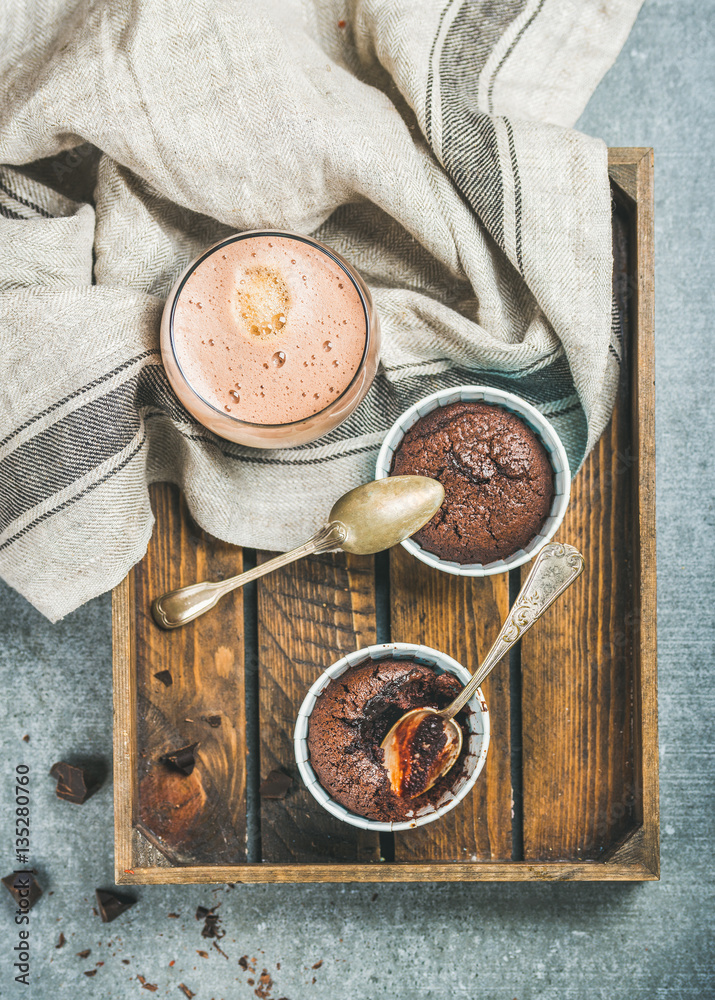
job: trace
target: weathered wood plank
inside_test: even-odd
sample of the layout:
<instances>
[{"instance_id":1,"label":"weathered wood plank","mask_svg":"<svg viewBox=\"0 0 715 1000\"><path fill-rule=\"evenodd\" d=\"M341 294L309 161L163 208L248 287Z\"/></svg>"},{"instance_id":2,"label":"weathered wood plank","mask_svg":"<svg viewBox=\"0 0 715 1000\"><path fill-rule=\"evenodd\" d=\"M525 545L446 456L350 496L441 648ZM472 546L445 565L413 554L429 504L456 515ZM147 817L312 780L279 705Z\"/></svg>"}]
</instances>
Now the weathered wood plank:
<instances>
[{"instance_id":1,"label":"weathered wood plank","mask_svg":"<svg viewBox=\"0 0 715 1000\"><path fill-rule=\"evenodd\" d=\"M508 574L479 579L459 578L427 567L400 547L391 552L391 628L393 641L418 642L445 652L473 672L492 644L508 611ZM471 794L450 813L438 821L412 831L395 834L395 861L442 860L466 861L508 859L512 855L511 809L509 664L504 660L484 683L483 690L490 713L491 741L486 764Z\"/></svg>"},{"instance_id":2,"label":"weathered wood plank","mask_svg":"<svg viewBox=\"0 0 715 1000\"><path fill-rule=\"evenodd\" d=\"M625 384L612 421L573 483L571 504L556 539L575 544L587 560L584 574L521 641L524 805L524 860L553 860L599 857L635 823L635 805L640 793L634 782L634 745L631 708L634 694L634 662L638 613L633 590L633 542L632 523L635 456L632 449L627 391Z\"/></svg>"},{"instance_id":3,"label":"weathered wood plank","mask_svg":"<svg viewBox=\"0 0 715 1000\"><path fill-rule=\"evenodd\" d=\"M294 779L285 799L261 801L261 830L262 854L264 861L369 861L379 859L379 837L342 823L327 813L305 789L294 761L293 734L298 710L310 686L324 669L350 651L375 642L375 608L374 563L373 558L330 554L302 560L258 581L258 641L259 649L260 765L263 778L273 770L283 770ZM265 561L271 554L259 553L258 562Z\"/></svg>"},{"instance_id":4,"label":"weathered wood plank","mask_svg":"<svg viewBox=\"0 0 715 1000\"><path fill-rule=\"evenodd\" d=\"M152 502L159 530L155 531L144 559L133 571L136 688L138 707L137 745L138 793L134 822L141 833L175 863L235 863L245 859L245 722L243 620L243 604L240 590L224 598L218 608L183 627L166 633L155 626L150 614L151 599L164 592L202 579L221 579L242 571L242 550L213 539L195 525L177 488L165 484L152 487ZM172 770L157 760L164 752L198 741L197 764L190 777ZM174 682L167 687L154 675L168 669Z\"/></svg>"}]
</instances>

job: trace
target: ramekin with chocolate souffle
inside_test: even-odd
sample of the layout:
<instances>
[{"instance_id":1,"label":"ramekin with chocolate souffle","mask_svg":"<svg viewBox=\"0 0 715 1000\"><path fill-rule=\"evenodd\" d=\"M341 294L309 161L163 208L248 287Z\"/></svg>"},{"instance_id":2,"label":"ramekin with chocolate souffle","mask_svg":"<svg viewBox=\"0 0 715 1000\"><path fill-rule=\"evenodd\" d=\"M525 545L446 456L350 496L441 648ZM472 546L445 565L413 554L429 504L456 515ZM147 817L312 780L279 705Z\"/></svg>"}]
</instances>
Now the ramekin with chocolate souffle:
<instances>
[{"instance_id":1,"label":"ramekin with chocolate souffle","mask_svg":"<svg viewBox=\"0 0 715 1000\"><path fill-rule=\"evenodd\" d=\"M445 490L445 501L435 517L412 538L422 547L442 559L462 564L486 564L505 559L522 549L539 533L550 513L554 494L554 471L547 451L535 432L515 414L500 406L479 402L462 401L439 407L421 417L405 434L393 455L390 475L422 475L440 480Z\"/></svg>"},{"instance_id":2,"label":"ramekin with chocolate souffle","mask_svg":"<svg viewBox=\"0 0 715 1000\"><path fill-rule=\"evenodd\" d=\"M464 686L452 673L438 673L426 664L404 659L370 660L350 667L339 676L332 679L319 696L311 713L307 739L311 765L321 785L334 800L352 812L372 820L389 822L410 820L424 805L438 803L464 774L469 742L468 707L455 717L463 732L463 746L456 764L426 792L411 798L398 796L391 789L380 744L397 719L411 709L421 707L443 708L450 703Z\"/></svg>"}]
</instances>

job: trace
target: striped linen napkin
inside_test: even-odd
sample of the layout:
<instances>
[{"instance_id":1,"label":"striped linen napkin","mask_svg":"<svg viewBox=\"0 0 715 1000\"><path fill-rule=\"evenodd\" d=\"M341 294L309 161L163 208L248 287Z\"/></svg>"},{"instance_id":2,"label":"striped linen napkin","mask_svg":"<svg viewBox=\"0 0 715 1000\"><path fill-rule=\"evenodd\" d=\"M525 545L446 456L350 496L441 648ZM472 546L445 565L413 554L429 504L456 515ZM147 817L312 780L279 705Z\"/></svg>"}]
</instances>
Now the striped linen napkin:
<instances>
[{"instance_id":1,"label":"striped linen napkin","mask_svg":"<svg viewBox=\"0 0 715 1000\"><path fill-rule=\"evenodd\" d=\"M142 0L127 3L4 0L1 13L0 167L0 574L53 621L119 582L145 551L154 524L146 487L155 480L179 483L198 523L219 538L255 548L287 548L309 536L339 494L370 478L383 433L404 408L436 388L480 382L515 391L550 416L576 469L604 428L614 401L621 348L613 316L610 202L605 145L570 129L627 37L641 0ZM176 401L161 366L158 337L162 303L177 275L200 250L231 232L263 227L313 234L345 256L366 277L385 333L381 370L368 397L343 425L315 443L284 451L258 451L230 444L198 425Z\"/></svg>"}]
</instances>

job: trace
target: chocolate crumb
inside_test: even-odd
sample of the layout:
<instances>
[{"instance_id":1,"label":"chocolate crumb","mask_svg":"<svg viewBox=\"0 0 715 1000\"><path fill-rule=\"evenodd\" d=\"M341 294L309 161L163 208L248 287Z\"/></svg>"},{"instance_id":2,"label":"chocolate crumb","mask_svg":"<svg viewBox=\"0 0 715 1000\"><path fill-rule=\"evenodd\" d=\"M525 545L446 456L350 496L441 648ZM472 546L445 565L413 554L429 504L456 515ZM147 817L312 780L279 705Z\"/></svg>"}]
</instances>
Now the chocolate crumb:
<instances>
[{"instance_id":1,"label":"chocolate crumb","mask_svg":"<svg viewBox=\"0 0 715 1000\"><path fill-rule=\"evenodd\" d=\"M84 972L84 975L88 977L92 977L96 975L97 971L96 967L95 969L89 970Z\"/></svg>"},{"instance_id":2,"label":"chocolate crumb","mask_svg":"<svg viewBox=\"0 0 715 1000\"><path fill-rule=\"evenodd\" d=\"M178 988L184 993L188 1000L192 1000L195 995L195 993L190 990L184 983L179 983Z\"/></svg>"},{"instance_id":3,"label":"chocolate crumb","mask_svg":"<svg viewBox=\"0 0 715 1000\"><path fill-rule=\"evenodd\" d=\"M265 967L259 977L259 984L254 991L254 994L261 1000L269 1000L273 982L267 970Z\"/></svg>"},{"instance_id":4,"label":"chocolate crumb","mask_svg":"<svg viewBox=\"0 0 715 1000\"><path fill-rule=\"evenodd\" d=\"M59 938L55 948L58 949L62 948L66 944L66 939L63 933L64 932L60 932Z\"/></svg>"},{"instance_id":5,"label":"chocolate crumb","mask_svg":"<svg viewBox=\"0 0 715 1000\"><path fill-rule=\"evenodd\" d=\"M210 958L208 952L201 950L197 950L197 954L201 957L206 959Z\"/></svg>"},{"instance_id":6,"label":"chocolate crumb","mask_svg":"<svg viewBox=\"0 0 715 1000\"><path fill-rule=\"evenodd\" d=\"M371 901L374 902L378 899L378 894L379 893L375 892L372 894Z\"/></svg>"},{"instance_id":7,"label":"chocolate crumb","mask_svg":"<svg viewBox=\"0 0 715 1000\"><path fill-rule=\"evenodd\" d=\"M196 762L195 753L198 743L196 742L173 751L170 751L159 757L159 761L162 762L188 776L192 773Z\"/></svg>"},{"instance_id":8,"label":"chocolate crumb","mask_svg":"<svg viewBox=\"0 0 715 1000\"><path fill-rule=\"evenodd\" d=\"M28 742L30 741L30 737L29 734L25 734L24 736L23 734L22 740L27 743Z\"/></svg>"},{"instance_id":9,"label":"chocolate crumb","mask_svg":"<svg viewBox=\"0 0 715 1000\"><path fill-rule=\"evenodd\" d=\"M124 960L121 960L122 964L129 965L130 963L130 961L126 959L122 959Z\"/></svg>"},{"instance_id":10,"label":"chocolate crumb","mask_svg":"<svg viewBox=\"0 0 715 1000\"><path fill-rule=\"evenodd\" d=\"M244 971L248 971L248 956L241 956L238 960L239 965Z\"/></svg>"},{"instance_id":11,"label":"chocolate crumb","mask_svg":"<svg viewBox=\"0 0 715 1000\"><path fill-rule=\"evenodd\" d=\"M173 678L171 672L168 670L162 670L154 674L154 677L167 687L171 686L173 683Z\"/></svg>"},{"instance_id":12,"label":"chocolate crumb","mask_svg":"<svg viewBox=\"0 0 715 1000\"><path fill-rule=\"evenodd\" d=\"M312 969L318 969L322 966L323 962L323 960L319 960L319 961L314 964L313 963Z\"/></svg>"},{"instance_id":13,"label":"chocolate crumb","mask_svg":"<svg viewBox=\"0 0 715 1000\"><path fill-rule=\"evenodd\" d=\"M91 954L91 949L87 949L76 953L77 957L79 957L84 960L85 959Z\"/></svg>"},{"instance_id":14,"label":"chocolate crumb","mask_svg":"<svg viewBox=\"0 0 715 1000\"><path fill-rule=\"evenodd\" d=\"M19 871L5 877L1 880L15 900L19 908L26 911L32 908L42 894L42 890L31 871Z\"/></svg>"},{"instance_id":15,"label":"chocolate crumb","mask_svg":"<svg viewBox=\"0 0 715 1000\"><path fill-rule=\"evenodd\" d=\"M292 778L283 772L278 770L272 770L261 783L259 789L259 793L263 799L281 799L285 798L292 784Z\"/></svg>"},{"instance_id":16,"label":"chocolate crumb","mask_svg":"<svg viewBox=\"0 0 715 1000\"><path fill-rule=\"evenodd\" d=\"M83 804L95 789L90 787L87 778L87 772L82 768L73 766L63 760L52 765L49 774L57 781L56 794L58 798L77 804Z\"/></svg>"},{"instance_id":17,"label":"chocolate crumb","mask_svg":"<svg viewBox=\"0 0 715 1000\"><path fill-rule=\"evenodd\" d=\"M167 914L168 918L177 919L180 917L180 914L172 912L171 912Z\"/></svg>"},{"instance_id":18,"label":"chocolate crumb","mask_svg":"<svg viewBox=\"0 0 715 1000\"><path fill-rule=\"evenodd\" d=\"M111 922L136 903L136 899L131 897L123 896L107 890L96 889L95 892L99 912L102 922L106 923Z\"/></svg>"},{"instance_id":19,"label":"chocolate crumb","mask_svg":"<svg viewBox=\"0 0 715 1000\"><path fill-rule=\"evenodd\" d=\"M228 955L223 951L215 940L212 943L214 948L222 955L227 959L228 959Z\"/></svg>"}]
</instances>

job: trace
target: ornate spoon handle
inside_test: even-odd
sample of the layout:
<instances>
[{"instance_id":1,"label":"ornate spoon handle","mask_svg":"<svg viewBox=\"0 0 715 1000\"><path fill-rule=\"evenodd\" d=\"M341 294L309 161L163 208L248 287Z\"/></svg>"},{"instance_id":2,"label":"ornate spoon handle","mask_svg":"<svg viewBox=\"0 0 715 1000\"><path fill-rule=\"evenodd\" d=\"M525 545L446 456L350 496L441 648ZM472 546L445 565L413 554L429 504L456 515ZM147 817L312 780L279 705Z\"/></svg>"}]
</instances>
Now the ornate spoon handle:
<instances>
[{"instance_id":1,"label":"ornate spoon handle","mask_svg":"<svg viewBox=\"0 0 715 1000\"><path fill-rule=\"evenodd\" d=\"M241 574L222 581L196 583L165 594L155 599L151 607L153 617L157 625L164 629L173 629L192 621L213 607L225 594L288 564L310 554L338 549L346 537L346 530L341 523L334 521L319 530L312 538L302 545Z\"/></svg>"},{"instance_id":2,"label":"ornate spoon handle","mask_svg":"<svg viewBox=\"0 0 715 1000\"><path fill-rule=\"evenodd\" d=\"M564 543L549 543L542 548L529 575L507 617L494 644L476 672L456 699L442 715L446 718L451 718L466 704L492 669L518 640L526 633L554 602L581 574L585 566L585 559L575 547Z\"/></svg>"}]
</instances>

